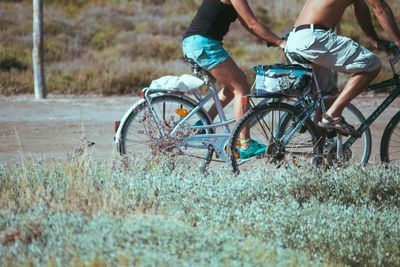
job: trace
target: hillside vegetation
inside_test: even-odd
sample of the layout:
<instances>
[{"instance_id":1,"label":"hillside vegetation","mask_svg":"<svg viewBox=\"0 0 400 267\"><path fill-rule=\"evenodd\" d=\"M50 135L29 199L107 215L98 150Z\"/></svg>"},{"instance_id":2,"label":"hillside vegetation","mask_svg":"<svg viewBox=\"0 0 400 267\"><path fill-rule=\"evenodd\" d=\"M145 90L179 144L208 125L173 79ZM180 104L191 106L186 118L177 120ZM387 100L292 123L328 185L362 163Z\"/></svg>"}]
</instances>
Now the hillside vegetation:
<instances>
[{"instance_id":1,"label":"hillside vegetation","mask_svg":"<svg viewBox=\"0 0 400 267\"><path fill-rule=\"evenodd\" d=\"M45 69L48 92L60 94L129 94L137 92L141 87L148 85L151 80L162 75L187 73L191 70L182 60L182 54L180 46L182 36L194 15L201 0L86 0L44 0L44 13ZM13 1L0 1L0 94L7 95L33 92L32 69L32 2L27 0ZM236 23L225 40L226 47L242 68L251 74L249 70L253 65L283 62L282 52L277 49L268 48ZM290 29L304 0L288 0L276 1L259 0L250 2L258 18L278 34L283 34ZM347 12L342 27L343 34L351 36L365 44L367 43L355 22L353 13ZM395 0L389 0L400 22L400 3Z\"/></svg>"}]
</instances>

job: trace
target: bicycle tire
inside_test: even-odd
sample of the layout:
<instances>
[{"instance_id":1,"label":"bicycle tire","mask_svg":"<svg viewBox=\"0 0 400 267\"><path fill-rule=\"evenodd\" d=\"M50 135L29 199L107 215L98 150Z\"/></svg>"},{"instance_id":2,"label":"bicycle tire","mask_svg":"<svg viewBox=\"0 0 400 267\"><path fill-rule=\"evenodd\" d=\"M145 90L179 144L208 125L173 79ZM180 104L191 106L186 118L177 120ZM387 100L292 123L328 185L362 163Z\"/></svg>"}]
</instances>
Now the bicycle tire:
<instances>
[{"instance_id":1,"label":"bicycle tire","mask_svg":"<svg viewBox=\"0 0 400 267\"><path fill-rule=\"evenodd\" d=\"M144 101L131 111L124 123L121 127L120 154L126 157L139 157L143 159L147 159L151 158L160 152L171 152L170 156L191 156L197 160L201 168L205 168L212 159L213 150L208 149L193 148L184 144L183 140L196 133L190 131L188 126L194 125L196 121L200 121L205 125L210 125L211 123L207 114L203 109L199 109L181 129L179 129L184 136L173 139L169 138L167 134L162 135L160 131L160 127L167 132L172 128L171 126L180 120L181 116L177 114L177 109L186 109L188 113L196 107L196 104L178 95L159 95L151 98L151 104L161 121L158 125L154 120L147 101ZM204 129L205 133L212 133L212 129ZM180 153L175 153L169 149L178 149ZM167 143L171 143L170 147L168 147ZM158 144L165 147L157 147Z\"/></svg>"},{"instance_id":2,"label":"bicycle tire","mask_svg":"<svg viewBox=\"0 0 400 267\"><path fill-rule=\"evenodd\" d=\"M252 163L258 161L254 164L260 164L260 159L266 159L265 163L270 163L275 166L280 166L288 162L299 163L299 157L306 156L307 158L314 159L317 142L321 139L318 130L309 117L303 122L307 130L304 134L299 132L300 126L289 140L294 142L282 147L278 147L277 142L271 140L284 136L280 132L282 126L281 121L282 117L298 118L301 113L299 109L290 104L278 102L270 102L265 104L259 105L248 111L245 114L236 125L229 141L229 151L232 168L235 173L239 173L239 166L247 162L248 169L252 167ZM259 143L266 144L267 148L265 153L248 159L239 159L237 151L237 145L242 131L245 126L249 127L250 135L251 139L256 139ZM285 125L285 132L295 128L288 128ZM304 146L305 140L312 145ZM278 121L277 125L273 125L276 118ZM278 132L274 137L274 130ZM293 123L294 127L297 127L294 121ZM271 136L268 136L267 130ZM311 138L310 142L307 140ZM270 125L267 124L269 121Z\"/></svg>"},{"instance_id":3,"label":"bicycle tire","mask_svg":"<svg viewBox=\"0 0 400 267\"><path fill-rule=\"evenodd\" d=\"M382 136L381 143L380 151L381 161L385 163L400 162L400 111L393 116L387 125Z\"/></svg>"},{"instance_id":4,"label":"bicycle tire","mask_svg":"<svg viewBox=\"0 0 400 267\"><path fill-rule=\"evenodd\" d=\"M356 140L354 142L350 147L346 147L344 153L348 155L348 159L361 164L367 164L369 160L371 154L372 148L372 137L371 132L369 126L362 134L362 136ZM342 115L345 117L347 122L352 125L357 129L366 120L364 116L361 112L357 107L350 103L349 103L344 110ZM327 149L335 154L326 157L331 158L336 156L336 144L337 146L336 136L326 140L325 145ZM342 143L345 144L351 137L343 137ZM287 120L282 122L282 125L285 125L291 119L287 117ZM294 104L295 108L300 108L300 105ZM328 154L327 150L324 151Z\"/></svg>"},{"instance_id":5,"label":"bicycle tire","mask_svg":"<svg viewBox=\"0 0 400 267\"><path fill-rule=\"evenodd\" d=\"M344 148L344 157L347 161L351 160L361 164L365 164L368 162L371 152L372 146L372 142L371 133L369 127L363 132L361 137L356 139L352 145ZM357 129L361 124L365 122L365 118L361 112L353 104L349 103L344 110L342 114L346 119L347 122L352 125ZM327 164L331 165L336 163L336 155L337 139L335 134L334 136L325 140L325 148L324 152ZM343 137L342 143L344 144L352 137ZM286 121L281 124L285 125Z\"/></svg>"},{"instance_id":6,"label":"bicycle tire","mask_svg":"<svg viewBox=\"0 0 400 267\"><path fill-rule=\"evenodd\" d=\"M371 134L369 126L362 134L362 136L355 141L348 149L350 149L352 155L351 159L356 162L362 164L367 164L369 160L371 154L372 144L372 139ZM349 103L344 110L342 114L348 123L352 125L357 129L366 120L364 116L361 112L357 107L350 103ZM343 145L351 137L343 137Z\"/></svg>"}]
</instances>

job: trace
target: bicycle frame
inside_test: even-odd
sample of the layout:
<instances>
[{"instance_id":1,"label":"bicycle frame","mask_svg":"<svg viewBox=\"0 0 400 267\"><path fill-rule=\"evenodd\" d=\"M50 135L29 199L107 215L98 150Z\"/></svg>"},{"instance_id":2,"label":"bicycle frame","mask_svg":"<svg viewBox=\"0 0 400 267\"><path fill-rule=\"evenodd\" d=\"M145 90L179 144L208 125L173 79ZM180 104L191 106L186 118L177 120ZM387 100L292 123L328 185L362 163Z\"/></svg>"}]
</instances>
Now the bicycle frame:
<instances>
[{"instance_id":1,"label":"bicycle frame","mask_svg":"<svg viewBox=\"0 0 400 267\"><path fill-rule=\"evenodd\" d=\"M380 115L400 94L400 79L398 75L396 74L392 79L375 84L371 85L368 87L370 90L374 90L387 88L392 86L396 86L396 88L389 95L377 108L360 126L357 130L361 133L363 133ZM351 137L345 142L344 146L350 146L354 143L357 138L355 137Z\"/></svg>"},{"instance_id":2,"label":"bicycle frame","mask_svg":"<svg viewBox=\"0 0 400 267\"><path fill-rule=\"evenodd\" d=\"M312 101L310 102L311 106L305 108L304 113L303 111L297 119L296 117L295 127L291 129L288 133L283 133L282 135L282 140L279 141L285 146L289 143L291 139L296 133L304 124L307 119L311 117L313 113L317 110L318 106L318 101ZM308 97L304 97L306 98L302 99L307 101ZM278 131L278 136L281 136L281 135ZM301 98L299 101L302 102Z\"/></svg>"},{"instance_id":3,"label":"bicycle frame","mask_svg":"<svg viewBox=\"0 0 400 267\"><path fill-rule=\"evenodd\" d=\"M311 96L304 96L296 101L300 106L303 102L306 106L303 111L299 116L295 118L294 127L287 129L285 127L286 132L282 131L282 125L286 120L290 119L290 114L280 115L278 119L279 120L275 127L273 132L268 126L263 119L264 123L267 126L269 133L276 132L276 135L271 135L274 139L274 143L278 143L284 147L288 145L290 141L296 133L305 123L307 119L311 117L313 113L318 109L319 101L312 100ZM258 103L257 106L264 104L270 101L275 102L280 102L281 98L285 98L284 96L278 93L271 93L270 97L260 96L254 96L250 95L250 97L255 98L263 98L263 100ZM261 126L266 136L267 135L265 130L263 126ZM253 101L249 102L253 105L251 106L256 106Z\"/></svg>"},{"instance_id":4,"label":"bicycle frame","mask_svg":"<svg viewBox=\"0 0 400 267\"><path fill-rule=\"evenodd\" d=\"M229 159L226 153L225 148L229 138L231 130L230 131L229 124L235 123L235 119L227 120L220 100L219 99L215 83L210 81L209 75L205 75L204 79L210 91L203 97L196 93L194 95L195 99L189 97L182 92L170 90L169 91L157 89L147 88L144 89L144 97L151 108L152 115L158 125L161 121L151 104L152 94L158 93L177 94L184 97L196 105L196 107L192 110L176 124L169 134L171 135L175 135L179 128L181 126L187 122L194 114L204 107L204 106L212 97L216 106L220 122L216 123L211 123L210 125L196 126L191 126L192 129L201 130L210 129L212 132L214 128L224 127L224 133L199 134L193 135L187 140L185 140L187 146L207 149L211 146L213 147L218 157L226 163ZM160 129L161 133L165 134L164 130Z\"/></svg>"},{"instance_id":5,"label":"bicycle frame","mask_svg":"<svg viewBox=\"0 0 400 267\"><path fill-rule=\"evenodd\" d=\"M387 80L374 84L369 85L368 88L369 91L383 89L394 86L396 86L395 88L388 96L376 109L360 126L357 130L361 133L363 133L380 115L400 94L400 76L396 72L395 66L398 61L400 61L400 48L398 48L397 53L394 57L389 60L393 76L391 79ZM345 142L344 146L350 147L356 140L356 137L351 137Z\"/></svg>"}]
</instances>

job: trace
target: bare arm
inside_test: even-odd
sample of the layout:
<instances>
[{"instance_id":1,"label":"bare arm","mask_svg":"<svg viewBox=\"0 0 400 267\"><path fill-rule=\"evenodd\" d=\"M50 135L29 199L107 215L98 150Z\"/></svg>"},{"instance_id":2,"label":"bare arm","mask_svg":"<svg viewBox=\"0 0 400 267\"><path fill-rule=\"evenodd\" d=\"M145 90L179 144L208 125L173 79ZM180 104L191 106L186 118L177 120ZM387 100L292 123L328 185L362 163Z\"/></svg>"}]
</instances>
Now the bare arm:
<instances>
[{"instance_id":1,"label":"bare arm","mask_svg":"<svg viewBox=\"0 0 400 267\"><path fill-rule=\"evenodd\" d=\"M267 28L256 18L249 5L247 0L231 0L231 3L237 12L239 17L239 19L242 24L247 30L263 40L276 46L283 48L285 42L284 42L275 34Z\"/></svg>"},{"instance_id":2,"label":"bare arm","mask_svg":"<svg viewBox=\"0 0 400 267\"><path fill-rule=\"evenodd\" d=\"M371 41L376 43L375 46L377 49L379 46L379 42L381 41L377 34L375 30L375 28L372 22L371 14L367 5L364 1L365 0L355 0L353 4L354 8L354 12L357 20L360 26L363 31Z\"/></svg>"},{"instance_id":3,"label":"bare arm","mask_svg":"<svg viewBox=\"0 0 400 267\"><path fill-rule=\"evenodd\" d=\"M390 7L386 2L385 0L367 0L370 5L371 5L372 9L383 29L387 34L390 39L394 40L397 46L400 47L400 32L395 20L393 13Z\"/></svg>"}]
</instances>

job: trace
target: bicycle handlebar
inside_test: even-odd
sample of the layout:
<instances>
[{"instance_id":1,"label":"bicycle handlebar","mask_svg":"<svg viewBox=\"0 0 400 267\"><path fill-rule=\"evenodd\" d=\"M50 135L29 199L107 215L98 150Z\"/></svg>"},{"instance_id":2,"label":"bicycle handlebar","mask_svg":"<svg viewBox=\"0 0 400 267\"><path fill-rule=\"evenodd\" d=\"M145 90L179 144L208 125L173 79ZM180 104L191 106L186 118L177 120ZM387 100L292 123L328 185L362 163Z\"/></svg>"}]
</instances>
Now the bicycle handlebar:
<instances>
[{"instance_id":1,"label":"bicycle handlebar","mask_svg":"<svg viewBox=\"0 0 400 267\"><path fill-rule=\"evenodd\" d=\"M387 48L393 51L394 52L393 56L390 60L392 67L394 71L394 66L396 65L399 60L400 62L400 48L396 46L395 42L391 41L390 40L387 44Z\"/></svg>"},{"instance_id":2,"label":"bicycle handlebar","mask_svg":"<svg viewBox=\"0 0 400 267\"><path fill-rule=\"evenodd\" d=\"M387 46L388 49L396 49L397 47L394 41L388 41Z\"/></svg>"}]
</instances>

